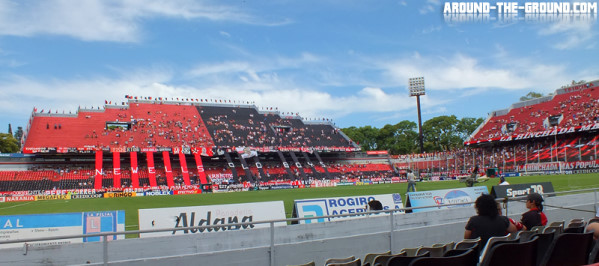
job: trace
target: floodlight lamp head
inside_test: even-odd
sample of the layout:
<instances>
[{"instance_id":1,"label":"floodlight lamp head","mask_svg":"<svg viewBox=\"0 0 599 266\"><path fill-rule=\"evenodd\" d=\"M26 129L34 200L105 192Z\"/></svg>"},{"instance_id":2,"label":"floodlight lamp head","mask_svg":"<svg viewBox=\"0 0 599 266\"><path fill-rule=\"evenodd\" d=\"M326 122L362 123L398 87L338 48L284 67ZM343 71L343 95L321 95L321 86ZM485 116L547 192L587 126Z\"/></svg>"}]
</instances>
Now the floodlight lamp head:
<instances>
[{"instance_id":1,"label":"floodlight lamp head","mask_svg":"<svg viewBox=\"0 0 599 266\"><path fill-rule=\"evenodd\" d=\"M416 96L425 95L425 88L424 77L418 77L414 78L409 78L409 88L410 96Z\"/></svg>"}]
</instances>

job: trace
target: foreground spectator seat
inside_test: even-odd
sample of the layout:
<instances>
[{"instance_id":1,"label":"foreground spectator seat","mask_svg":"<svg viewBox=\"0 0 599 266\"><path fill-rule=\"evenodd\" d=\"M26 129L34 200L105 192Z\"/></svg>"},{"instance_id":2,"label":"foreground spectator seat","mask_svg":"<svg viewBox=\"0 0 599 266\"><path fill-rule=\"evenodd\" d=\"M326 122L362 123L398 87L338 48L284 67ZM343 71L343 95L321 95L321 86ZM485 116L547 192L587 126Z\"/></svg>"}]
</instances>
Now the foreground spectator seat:
<instances>
[{"instance_id":1,"label":"foreground spectator seat","mask_svg":"<svg viewBox=\"0 0 599 266\"><path fill-rule=\"evenodd\" d=\"M477 253L474 249L464 250L461 254L454 255L456 256L439 257L417 258L412 261L408 266L458 266L456 265L465 266L476 266L478 258L476 254Z\"/></svg>"},{"instance_id":2,"label":"foreground spectator seat","mask_svg":"<svg viewBox=\"0 0 599 266\"><path fill-rule=\"evenodd\" d=\"M366 265L366 264L371 265L375 264L373 263L376 257L382 255L391 255L391 251L386 251L388 252L380 253L369 253L365 255L363 263Z\"/></svg>"},{"instance_id":3,"label":"foreground spectator seat","mask_svg":"<svg viewBox=\"0 0 599 266\"><path fill-rule=\"evenodd\" d=\"M332 264L341 263L345 263L350 262L355 260L355 256L349 256L351 257L343 258L331 258L326 260L325 262L325 266Z\"/></svg>"},{"instance_id":4,"label":"foreground spectator seat","mask_svg":"<svg viewBox=\"0 0 599 266\"><path fill-rule=\"evenodd\" d=\"M591 249L591 246L593 241L593 237L592 233L585 233L581 234L573 233L564 233L559 235L555 241L551 245L545 256L539 265L546 266L556 266L583 265L587 263Z\"/></svg>"},{"instance_id":5,"label":"foreground spectator seat","mask_svg":"<svg viewBox=\"0 0 599 266\"><path fill-rule=\"evenodd\" d=\"M347 262L341 263L337 263L325 264L328 266L361 266L361 259L360 258Z\"/></svg>"},{"instance_id":6,"label":"foreground spectator seat","mask_svg":"<svg viewBox=\"0 0 599 266\"><path fill-rule=\"evenodd\" d=\"M384 265L393 266L406 266L410 265L410 263L416 259L426 257L430 257L430 252L426 251L423 253L421 253L416 256L394 256L388 260L386 264L377 264L379 265L386 266ZM375 266L377 265L375 261Z\"/></svg>"},{"instance_id":7,"label":"foreground spectator seat","mask_svg":"<svg viewBox=\"0 0 599 266\"><path fill-rule=\"evenodd\" d=\"M527 266L536 265L538 236L534 236L530 241L518 243L516 242L511 242L495 244L491 249L489 249L479 266L501 266L505 265L516 266Z\"/></svg>"},{"instance_id":8,"label":"foreground spectator seat","mask_svg":"<svg viewBox=\"0 0 599 266\"><path fill-rule=\"evenodd\" d=\"M290 266L315 266L315 262L313 261L303 264L297 265L287 265Z\"/></svg>"}]
</instances>

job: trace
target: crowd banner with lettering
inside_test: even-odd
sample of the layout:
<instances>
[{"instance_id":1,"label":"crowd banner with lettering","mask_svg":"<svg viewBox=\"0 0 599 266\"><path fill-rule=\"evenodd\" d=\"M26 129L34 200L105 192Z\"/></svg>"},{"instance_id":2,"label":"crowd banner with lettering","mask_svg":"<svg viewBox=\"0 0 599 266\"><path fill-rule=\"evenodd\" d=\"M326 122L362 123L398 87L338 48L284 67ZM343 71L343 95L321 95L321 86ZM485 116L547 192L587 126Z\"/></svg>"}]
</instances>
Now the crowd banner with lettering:
<instances>
[{"instance_id":1,"label":"crowd banner with lettering","mask_svg":"<svg viewBox=\"0 0 599 266\"><path fill-rule=\"evenodd\" d=\"M564 161L557 162L535 163L531 163L523 165L518 165L518 172L529 172L550 171L575 170L590 169L594 169L599 168L599 160L593 160L591 161L585 161L563 162Z\"/></svg>"},{"instance_id":2,"label":"crowd banner with lettering","mask_svg":"<svg viewBox=\"0 0 599 266\"><path fill-rule=\"evenodd\" d=\"M144 209L139 209L139 230L189 227L197 226L223 225L213 228L160 232L140 234L140 238L147 237L178 235L236 230L243 230L255 228L262 228L269 227L270 223L264 223L240 226L228 225L238 223L285 219L284 201L273 201L269 202L263 202L236 204L183 207ZM275 223L276 226L286 226L285 221Z\"/></svg>"},{"instance_id":3,"label":"crowd banner with lettering","mask_svg":"<svg viewBox=\"0 0 599 266\"><path fill-rule=\"evenodd\" d=\"M497 198L506 198L520 197L525 196L532 193L537 193L542 194L551 193L555 192L553 186L551 182L542 182L538 183L518 184L511 185L493 186L491 194Z\"/></svg>"},{"instance_id":4,"label":"crowd banner with lettering","mask_svg":"<svg viewBox=\"0 0 599 266\"><path fill-rule=\"evenodd\" d=\"M102 165L103 150L96 150L95 157L95 173L94 188L97 189L101 189L102 187L102 180L103 176Z\"/></svg>"},{"instance_id":5,"label":"crowd banner with lettering","mask_svg":"<svg viewBox=\"0 0 599 266\"><path fill-rule=\"evenodd\" d=\"M174 186L174 182L171 164L169 152L167 151L163 151L163 159L166 177L167 185L170 187Z\"/></svg>"},{"instance_id":6,"label":"crowd banner with lettering","mask_svg":"<svg viewBox=\"0 0 599 266\"><path fill-rule=\"evenodd\" d=\"M168 195L172 195L174 194L173 191L163 190L158 190L154 191L149 191L143 192L143 196L153 196Z\"/></svg>"},{"instance_id":7,"label":"crowd banner with lettering","mask_svg":"<svg viewBox=\"0 0 599 266\"><path fill-rule=\"evenodd\" d=\"M104 198L113 198L130 197L136 197L138 193L134 192L107 192L103 194Z\"/></svg>"},{"instance_id":8,"label":"crowd banner with lettering","mask_svg":"<svg viewBox=\"0 0 599 266\"><path fill-rule=\"evenodd\" d=\"M20 196L9 196L3 197L3 202L16 202L31 201L35 201L36 199L36 197L31 195L24 195Z\"/></svg>"},{"instance_id":9,"label":"crowd banner with lettering","mask_svg":"<svg viewBox=\"0 0 599 266\"><path fill-rule=\"evenodd\" d=\"M377 200L381 202L384 210L404 208L400 194L393 194L368 195L358 196L354 196L326 198L294 200L293 218L305 218L323 216L342 214L360 213L365 212L367 203L372 200ZM300 220L299 223L303 224L336 220L340 220L360 218L362 216L349 216L345 217L321 218L306 220Z\"/></svg>"},{"instance_id":10,"label":"crowd banner with lettering","mask_svg":"<svg viewBox=\"0 0 599 266\"><path fill-rule=\"evenodd\" d=\"M191 185L190 180L189 174L186 161L185 154L182 152L184 151L180 151L178 155L179 155L179 158L181 170L184 182L184 184L188 186Z\"/></svg>"},{"instance_id":11,"label":"crowd banner with lettering","mask_svg":"<svg viewBox=\"0 0 599 266\"><path fill-rule=\"evenodd\" d=\"M146 153L147 157L148 173L149 183L151 187L156 187L157 185L155 168L154 163L154 159L153 152L151 151L149 151Z\"/></svg>"},{"instance_id":12,"label":"crowd banner with lettering","mask_svg":"<svg viewBox=\"0 0 599 266\"><path fill-rule=\"evenodd\" d=\"M499 137L484 139L472 140L464 142L465 145L469 145L474 144L490 142L502 142L516 140L521 140L546 137L579 132L595 131L595 130L599 129L599 123L585 125L551 129L543 131L533 132L529 132L521 134L516 134L509 136Z\"/></svg>"},{"instance_id":13,"label":"crowd banner with lettering","mask_svg":"<svg viewBox=\"0 0 599 266\"><path fill-rule=\"evenodd\" d=\"M66 200L71 199L71 195L69 194L63 194L59 195L39 195L35 196L35 200L39 201L44 200Z\"/></svg>"},{"instance_id":14,"label":"crowd banner with lettering","mask_svg":"<svg viewBox=\"0 0 599 266\"><path fill-rule=\"evenodd\" d=\"M131 177L132 187L135 188L139 188L139 175L138 173L139 169L137 163L137 152L130 152L131 168Z\"/></svg>"},{"instance_id":15,"label":"crowd banner with lettering","mask_svg":"<svg viewBox=\"0 0 599 266\"><path fill-rule=\"evenodd\" d=\"M446 204L465 203L465 204L446 206L440 206L428 208L413 209L412 212L421 212L460 207L472 206L474 201L482 194L489 194L487 186L479 186L477 187L471 187L440 190L416 192L408 192L407 194L406 207L415 207L432 206Z\"/></svg>"},{"instance_id":16,"label":"crowd banner with lettering","mask_svg":"<svg viewBox=\"0 0 599 266\"><path fill-rule=\"evenodd\" d=\"M113 179L114 187L119 188L121 187L121 180L120 157L120 153L118 152L114 152L113 155Z\"/></svg>"},{"instance_id":17,"label":"crowd banner with lettering","mask_svg":"<svg viewBox=\"0 0 599 266\"><path fill-rule=\"evenodd\" d=\"M203 167L201 156L201 154L195 151L194 156L196 162L197 170L201 185L202 184L207 184L208 182L206 176L206 174Z\"/></svg>"},{"instance_id":18,"label":"crowd banner with lettering","mask_svg":"<svg viewBox=\"0 0 599 266\"><path fill-rule=\"evenodd\" d=\"M105 211L93 212L71 213L47 214L18 215L0 216L0 241L4 241L34 238L49 237L69 235L101 233L102 232L120 232L125 231L125 211ZM41 241L30 244L33 245L53 245L88 242L97 242L101 240L100 237L84 237L81 238ZM22 243L0 245L0 248L23 247ZM115 235L108 238L108 240L124 239L124 235Z\"/></svg>"}]
</instances>

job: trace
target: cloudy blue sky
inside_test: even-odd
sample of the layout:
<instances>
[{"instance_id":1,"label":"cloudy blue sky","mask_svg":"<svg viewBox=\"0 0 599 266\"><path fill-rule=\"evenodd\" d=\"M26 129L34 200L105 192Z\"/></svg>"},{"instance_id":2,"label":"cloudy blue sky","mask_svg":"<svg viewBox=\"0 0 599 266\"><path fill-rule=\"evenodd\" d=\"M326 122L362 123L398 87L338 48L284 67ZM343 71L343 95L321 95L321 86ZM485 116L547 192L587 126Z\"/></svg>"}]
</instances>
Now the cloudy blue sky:
<instances>
[{"instance_id":1,"label":"cloudy blue sky","mask_svg":"<svg viewBox=\"0 0 599 266\"><path fill-rule=\"evenodd\" d=\"M78 106L102 106L105 100L121 103L126 95L243 100L253 101L260 107L274 106L285 112L299 112L303 118L332 118L339 127L394 124L402 120L416 120L415 99L408 96L407 84L410 77L425 76L427 95L422 98L423 119L452 114L460 117L486 117L489 112L507 107L529 91L548 93L574 80L599 80L599 48L596 16L549 19L486 19L448 20L442 14L444 1L371 0L265 1L241 0L232 1L142 0L73 1L67 0L19 1L0 1L0 132L6 132L9 122L15 127L25 125L33 108L75 112Z\"/></svg>"}]
</instances>

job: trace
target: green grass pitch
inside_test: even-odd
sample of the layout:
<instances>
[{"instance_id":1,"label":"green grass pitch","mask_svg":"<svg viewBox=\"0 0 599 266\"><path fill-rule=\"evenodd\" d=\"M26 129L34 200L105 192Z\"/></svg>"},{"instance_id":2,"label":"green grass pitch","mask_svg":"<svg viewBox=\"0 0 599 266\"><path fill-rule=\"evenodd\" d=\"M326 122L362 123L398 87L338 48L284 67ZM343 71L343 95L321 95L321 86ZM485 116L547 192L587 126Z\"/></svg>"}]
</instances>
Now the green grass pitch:
<instances>
[{"instance_id":1,"label":"green grass pitch","mask_svg":"<svg viewBox=\"0 0 599 266\"><path fill-rule=\"evenodd\" d=\"M157 196L126 198L107 198L89 199L55 200L28 202L20 202L0 203L0 215L79 212L90 211L125 210L127 230L138 230L138 209L189 206L242 203L251 202L274 201L282 200L285 204L286 217L291 217L294 199L322 198L329 197L400 193L405 203L406 182L397 184L386 184L355 186L345 186L321 188L274 190L268 191L255 191L224 193L216 193L189 195ZM565 191L592 188L599 188L599 174L573 174L571 175L551 175L523 177L510 177L505 179L511 184L543 182L552 182L555 191ZM465 187L465 184L455 181L423 182L416 183L418 191L446 189L460 187ZM498 178L493 178L486 182L476 184L476 186L487 186L490 192L492 186L498 183Z\"/></svg>"}]
</instances>

